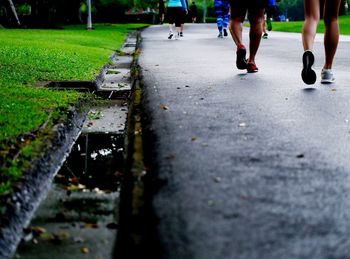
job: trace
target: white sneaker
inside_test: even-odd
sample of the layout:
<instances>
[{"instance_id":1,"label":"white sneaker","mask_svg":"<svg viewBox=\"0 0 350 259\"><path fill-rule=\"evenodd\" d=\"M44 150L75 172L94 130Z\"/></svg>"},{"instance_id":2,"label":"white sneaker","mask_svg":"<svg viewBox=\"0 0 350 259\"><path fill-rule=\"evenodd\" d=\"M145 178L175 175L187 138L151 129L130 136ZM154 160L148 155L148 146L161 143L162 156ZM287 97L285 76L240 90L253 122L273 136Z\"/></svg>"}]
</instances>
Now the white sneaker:
<instances>
[{"instance_id":1,"label":"white sneaker","mask_svg":"<svg viewBox=\"0 0 350 259\"><path fill-rule=\"evenodd\" d=\"M331 69L325 69L323 68L321 72L321 83L324 84L329 84L334 82L335 80L333 73Z\"/></svg>"},{"instance_id":2,"label":"white sneaker","mask_svg":"<svg viewBox=\"0 0 350 259\"><path fill-rule=\"evenodd\" d=\"M178 40L180 36L179 32L178 31L175 35L175 40Z\"/></svg>"}]
</instances>

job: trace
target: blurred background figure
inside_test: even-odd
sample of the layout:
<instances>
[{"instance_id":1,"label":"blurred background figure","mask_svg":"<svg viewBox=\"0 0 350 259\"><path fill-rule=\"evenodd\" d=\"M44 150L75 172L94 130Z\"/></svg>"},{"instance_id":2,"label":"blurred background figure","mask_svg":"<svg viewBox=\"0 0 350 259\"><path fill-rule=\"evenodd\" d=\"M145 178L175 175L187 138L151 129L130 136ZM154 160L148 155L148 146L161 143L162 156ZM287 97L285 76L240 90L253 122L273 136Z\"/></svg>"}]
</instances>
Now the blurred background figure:
<instances>
[{"instance_id":1,"label":"blurred background figure","mask_svg":"<svg viewBox=\"0 0 350 259\"><path fill-rule=\"evenodd\" d=\"M159 24L163 24L164 20L165 11L165 7L164 0L159 0L159 7L158 5L159 13Z\"/></svg>"},{"instance_id":2,"label":"blurred background figure","mask_svg":"<svg viewBox=\"0 0 350 259\"><path fill-rule=\"evenodd\" d=\"M182 9L182 15L181 20L182 18L181 25L181 29L179 35L181 37L183 37L184 26L185 24L186 18L188 14L188 1L186 0L185 1L186 6L183 6Z\"/></svg>"},{"instance_id":3,"label":"blurred background figure","mask_svg":"<svg viewBox=\"0 0 350 259\"><path fill-rule=\"evenodd\" d=\"M193 23L195 23L197 18L197 6L195 2L193 1L190 7L189 11L192 22Z\"/></svg>"},{"instance_id":4,"label":"blurred background figure","mask_svg":"<svg viewBox=\"0 0 350 259\"><path fill-rule=\"evenodd\" d=\"M227 37L228 35L227 29L229 21L229 1L227 0L214 0L214 5L216 17L217 27L219 32L218 37L219 38Z\"/></svg>"},{"instance_id":5,"label":"blurred background figure","mask_svg":"<svg viewBox=\"0 0 350 259\"><path fill-rule=\"evenodd\" d=\"M168 0L167 5L167 17L169 24L169 32L168 39L173 39L174 35L173 29L174 23L176 28L175 39L178 39L180 35L181 29L181 24L183 23L184 9L187 13L187 7L186 0Z\"/></svg>"}]
</instances>

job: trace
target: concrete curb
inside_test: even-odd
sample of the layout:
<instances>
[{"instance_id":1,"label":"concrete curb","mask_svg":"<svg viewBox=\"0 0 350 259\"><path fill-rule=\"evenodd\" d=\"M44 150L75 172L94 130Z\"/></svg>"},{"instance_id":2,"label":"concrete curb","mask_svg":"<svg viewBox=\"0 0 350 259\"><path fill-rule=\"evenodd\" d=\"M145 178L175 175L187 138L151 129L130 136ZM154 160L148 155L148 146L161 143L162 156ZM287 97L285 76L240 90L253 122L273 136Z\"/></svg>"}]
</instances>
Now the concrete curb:
<instances>
[{"instance_id":1,"label":"concrete curb","mask_svg":"<svg viewBox=\"0 0 350 259\"><path fill-rule=\"evenodd\" d=\"M43 156L32 161L32 167L28 172L24 173L24 177L17 185L12 193L5 197L5 204L4 213L2 217L2 225L0 231L0 258L10 258L13 254L21 238L23 232L23 228L29 223L35 211L38 207L41 201L45 198L54 177L69 153L75 141L79 135L87 113L77 109L72 109L69 114L67 122L59 124L54 127L51 139L48 141L47 146L43 152Z\"/></svg>"},{"instance_id":2,"label":"concrete curb","mask_svg":"<svg viewBox=\"0 0 350 259\"><path fill-rule=\"evenodd\" d=\"M71 109L66 121L55 126L51 137L48 141L42 156L32 161L32 167L24 176L11 193L1 198L4 204L1 212L0 241L0 258L11 258L15 252L23 233L23 228L29 224L36 210L47 195L52 183L54 177L69 154L72 147L80 134L88 112L88 102L80 107ZM104 90L99 88L103 85L106 78L107 71L110 69L123 68L127 62L127 58L122 58L122 62L118 61L117 55L114 54L111 58L113 65L106 65L102 68L100 73L96 78L95 82L85 81L87 82L52 82L46 87L61 88L66 86L69 88L79 88L79 83L81 86L80 90L96 93ZM129 55L134 54L136 44L132 52L130 42L136 42L137 33L131 33L127 38L121 51ZM122 88L122 96L130 95L130 91L125 92ZM111 91L119 92L120 89L107 89Z\"/></svg>"}]
</instances>

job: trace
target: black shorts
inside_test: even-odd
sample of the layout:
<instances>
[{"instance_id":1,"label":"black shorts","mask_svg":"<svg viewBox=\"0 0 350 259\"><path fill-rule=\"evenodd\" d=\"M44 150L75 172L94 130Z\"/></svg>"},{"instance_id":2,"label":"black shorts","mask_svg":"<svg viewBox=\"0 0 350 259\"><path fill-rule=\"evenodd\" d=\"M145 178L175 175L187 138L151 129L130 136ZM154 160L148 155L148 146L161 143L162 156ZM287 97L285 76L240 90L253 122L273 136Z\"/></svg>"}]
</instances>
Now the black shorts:
<instances>
[{"instance_id":1,"label":"black shorts","mask_svg":"<svg viewBox=\"0 0 350 259\"><path fill-rule=\"evenodd\" d=\"M265 10L267 15L267 17L273 17L275 15L276 11L276 6L267 6Z\"/></svg>"},{"instance_id":2,"label":"black shorts","mask_svg":"<svg viewBox=\"0 0 350 259\"><path fill-rule=\"evenodd\" d=\"M182 7L168 7L167 10L167 16L169 24L171 24L175 23L176 28L177 27L180 27L183 20L183 12Z\"/></svg>"},{"instance_id":3,"label":"black shorts","mask_svg":"<svg viewBox=\"0 0 350 259\"><path fill-rule=\"evenodd\" d=\"M264 9L268 6L269 0L229 0L231 9L236 8L240 10L257 10Z\"/></svg>"}]
</instances>

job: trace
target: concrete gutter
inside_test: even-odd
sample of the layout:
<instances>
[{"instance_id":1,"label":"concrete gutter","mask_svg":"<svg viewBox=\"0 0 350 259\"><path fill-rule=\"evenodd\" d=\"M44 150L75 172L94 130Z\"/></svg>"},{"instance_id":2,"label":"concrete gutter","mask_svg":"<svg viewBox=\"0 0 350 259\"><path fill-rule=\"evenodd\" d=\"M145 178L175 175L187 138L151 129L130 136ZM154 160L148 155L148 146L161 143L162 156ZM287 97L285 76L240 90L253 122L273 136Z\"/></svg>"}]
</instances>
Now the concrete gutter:
<instances>
[{"instance_id":1,"label":"concrete gutter","mask_svg":"<svg viewBox=\"0 0 350 259\"><path fill-rule=\"evenodd\" d=\"M23 234L23 230L30 222L36 210L47 195L52 183L54 177L66 159L70 151L81 132L85 120L87 116L89 103L72 108L69 113L68 118L65 122L59 124L54 127L51 138L47 140L46 147L42 153L43 155L31 162L32 166L31 169L23 174L24 176L11 193L1 198L4 205L0 214L1 218L0 235L0 258L11 258L15 252ZM104 66L94 82L51 82L47 87L60 88L67 87L95 93L95 94L110 97L119 98L124 98L130 94L130 89L126 89L128 84L129 77L127 72L124 73L128 63L130 64L132 59L131 55L135 52L137 33L131 33L126 40L121 50L121 56L115 54L111 57L112 65L108 65ZM123 73L116 73L117 69L123 70ZM111 86L111 82L116 82L116 87ZM132 50L132 43L135 44ZM108 71L114 71L110 74ZM126 87L120 87L121 84Z\"/></svg>"}]
</instances>

